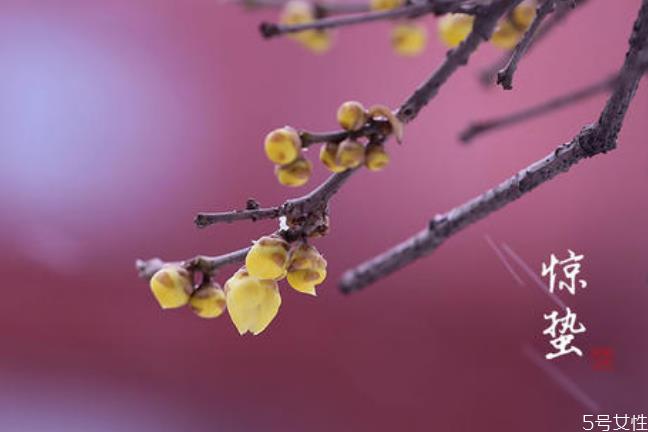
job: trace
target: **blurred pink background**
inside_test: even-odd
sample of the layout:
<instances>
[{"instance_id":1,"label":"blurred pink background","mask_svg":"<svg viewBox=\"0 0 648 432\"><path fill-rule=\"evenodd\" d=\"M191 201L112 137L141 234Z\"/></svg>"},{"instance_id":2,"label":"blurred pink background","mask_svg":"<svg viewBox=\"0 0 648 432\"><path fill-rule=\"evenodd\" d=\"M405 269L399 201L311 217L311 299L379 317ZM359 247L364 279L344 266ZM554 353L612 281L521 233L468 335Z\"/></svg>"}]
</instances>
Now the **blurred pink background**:
<instances>
[{"instance_id":1,"label":"blurred pink background","mask_svg":"<svg viewBox=\"0 0 648 432\"><path fill-rule=\"evenodd\" d=\"M197 319L187 310L162 312L133 268L135 258L182 259L199 253L217 254L236 249L274 228L274 222L247 223L198 231L191 222L196 211L237 209L251 196L268 206L309 190L327 176L320 165L308 187L292 191L278 185L260 146L267 131L285 124L318 131L334 128L337 105L347 99L398 106L444 57L445 50L436 39L434 18L424 19L432 36L426 54L414 59L394 56L388 43L389 22L339 30L333 51L317 57L287 39L263 41L256 32L259 21L276 19L276 11L248 11L212 0L58 0L53 2L5 0L0 5L0 220L2 292L0 303L0 431L328 431L332 430L571 431L582 428L582 414L648 414L646 286L648 275L647 131L648 99L646 83L640 88L620 137L619 150L586 162L453 238L432 255L358 294L344 297L335 285L342 272L421 229L433 215L466 201L553 150L597 117L606 97L602 95L565 110L461 145L455 136L471 120L507 113L600 79L620 66L639 1L592 0L532 51L520 66L513 92L482 88L475 76L500 53L487 46L457 73L406 132L406 144L392 147L393 164L383 172L357 174L333 202L331 235L316 244L330 262L329 278L315 299L284 288L280 314L260 337L240 337L227 316L212 321ZM565 257L568 247L585 255L582 274L590 285L574 297L560 293L589 329L575 340L586 356L547 361L540 357L550 349L542 316L556 306L533 282L551 253ZM593 371L589 351L596 346L612 347L615 357L613 371ZM487 240L506 253L505 244L530 266L530 274L511 260L519 279L510 275Z\"/></svg>"}]
</instances>

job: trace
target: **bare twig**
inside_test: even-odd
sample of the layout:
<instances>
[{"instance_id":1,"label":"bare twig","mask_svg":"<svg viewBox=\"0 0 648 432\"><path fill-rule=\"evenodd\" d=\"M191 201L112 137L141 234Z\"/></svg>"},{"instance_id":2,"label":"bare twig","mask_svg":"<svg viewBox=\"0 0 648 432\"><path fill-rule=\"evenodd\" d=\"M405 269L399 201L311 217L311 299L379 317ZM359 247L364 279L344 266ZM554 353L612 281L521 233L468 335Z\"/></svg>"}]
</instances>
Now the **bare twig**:
<instances>
[{"instance_id":1,"label":"bare twig","mask_svg":"<svg viewBox=\"0 0 648 432\"><path fill-rule=\"evenodd\" d=\"M549 34L561 23L567 18L571 11L587 2L589 0L574 0L573 3L566 1L561 2L558 6L556 12L547 18L539 28L535 36L530 42L526 50L526 54L539 42ZM482 70L479 75L481 83L486 86L491 85L495 81L497 74L509 61L513 52L512 50L505 53L492 64Z\"/></svg>"},{"instance_id":2,"label":"bare twig","mask_svg":"<svg viewBox=\"0 0 648 432\"><path fill-rule=\"evenodd\" d=\"M328 203L331 198L356 170L348 170L341 173L335 174L313 191L305 196L290 200L278 207L262 208L250 208L238 211L219 213L199 213L195 220L199 227L203 227L216 223L247 219L253 220L284 217L288 220L295 221L302 225L302 229L295 232L283 232L287 238L303 236L321 229L327 217ZM441 65L413 94L397 111L397 115L401 121L408 122L415 118L420 110L437 94L440 87L459 67L466 64L470 56L482 42L489 39L499 18L522 0L497 0L490 4L476 17L472 32L460 46L450 51ZM349 132L341 131L322 134L301 132L302 139L307 143L337 141L350 136ZM380 141L386 138L383 134L389 122L375 121L353 135L372 137ZM146 266L150 261L138 261L139 265ZM154 261L152 265L163 265L164 262ZM139 272L148 276L149 272Z\"/></svg>"},{"instance_id":3,"label":"bare twig","mask_svg":"<svg viewBox=\"0 0 648 432\"><path fill-rule=\"evenodd\" d=\"M431 8L430 4L414 4L387 11L371 12L318 19L309 23L288 25L265 22L261 23L259 28L262 35L266 39L290 33L295 33L307 30L319 30L347 26L375 21L399 18L412 18L430 12Z\"/></svg>"},{"instance_id":4,"label":"bare twig","mask_svg":"<svg viewBox=\"0 0 648 432\"><path fill-rule=\"evenodd\" d=\"M299 131L302 147L306 148L313 144L322 143L338 143L348 138L355 139L362 137L365 137L377 134L385 135L390 133L391 126L388 120L372 119L372 121L368 123L363 127L356 131L349 131L343 130L321 133L319 132Z\"/></svg>"},{"instance_id":5,"label":"bare twig","mask_svg":"<svg viewBox=\"0 0 648 432\"><path fill-rule=\"evenodd\" d=\"M205 212L198 213L194 221L199 228L203 228L213 224L224 223L229 223L240 220L250 220L255 221L265 219L274 219L284 216L295 216L298 214L308 214L317 211L324 211L328 202L352 174L355 170L351 169L331 176L317 188L308 194L295 199L286 201L283 205L269 208L250 209L211 213Z\"/></svg>"},{"instance_id":6,"label":"bare twig","mask_svg":"<svg viewBox=\"0 0 648 432\"><path fill-rule=\"evenodd\" d=\"M313 22L301 24L279 24L266 22L262 22L260 26L260 32L264 38L270 38L290 33L295 33L307 30L320 30L353 25L382 20L390 20L400 18L406 18L410 19L419 17L428 14L462 13L465 14L476 15L484 11L484 5L468 2L457 1L427 0L426 2L418 3L408 3L401 7L391 10L366 12L342 16L330 17L314 20Z\"/></svg>"},{"instance_id":7,"label":"bare twig","mask_svg":"<svg viewBox=\"0 0 648 432\"><path fill-rule=\"evenodd\" d=\"M616 75L614 75L570 93L555 98L529 108L500 117L471 123L465 130L460 133L460 139L466 144L476 137L488 132L525 121L576 103L600 93L611 90L616 79Z\"/></svg>"},{"instance_id":8,"label":"bare twig","mask_svg":"<svg viewBox=\"0 0 648 432\"><path fill-rule=\"evenodd\" d=\"M343 292L357 291L432 252L451 236L517 199L561 173L566 171L573 165L584 159L613 150L616 146L617 138L628 108L637 88L639 82L646 69L646 57L648 57L648 0L643 0L639 14L633 28L628 51L613 91L596 123L586 127L570 142L559 147L552 153L521 171L498 186L432 220L427 228L378 256L345 273L342 278L341 287Z\"/></svg>"},{"instance_id":9,"label":"bare twig","mask_svg":"<svg viewBox=\"0 0 648 432\"><path fill-rule=\"evenodd\" d=\"M337 14L356 13L365 12L369 10L368 3L364 2L356 3L338 2L340 3L326 2L315 2L314 6L318 16L325 16ZM246 7L253 8L267 8L278 9L283 7L288 2L285 0L231 0L232 3L239 3Z\"/></svg>"},{"instance_id":10,"label":"bare twig","mask_svg":"<svg viewBox=\"0 0 648 432\"><path fill-rule=\"evenodd\" d=\"M536 10L536 15L531 25L522 38L515 47L505 67L500 70L497 75L497 84L501 84L504 89L511 90L512 86L513 77L519 62L524 54L525 54L541 24L546 17L555 10L557 0L545 0Z\"/></svg>"},{"instance_id":11,"label":"bare twig","mask_svg":"<svg viewBox=\"0 0 648 432\"><path fill-rule=\"evenodd\" d=\"M498 19L508 10L522 0L503 0L493 4L486 13L477 17L473 30L463 43L454 50L450 51L444 62L440 66L401 106L397 112L399 119L405 123L415 118L418 113L437 93L442 84L461 66L466 64L470 56L484 40L488 40L493 31ZM306 203L313 203L312 196L317 190L308 195L288 202L282 206L260 209L215 213L199 213L195 220L196 225L203 227L217 223L248 219L253 221L263 219L275 218L286 215L289 209L287 205L291 203L290 211ZM326 133L299 132L304 147L321 142L338 142L348 137L366 136L372 133L385 133L382 129L388 127L389 123L385 121L380 121L369 124L358 132L339 131ZM334 185L337 191L343 182L354 172L352 170L332 176L318 190Z\"/></svg>"},{"instance_id":12,"label":"bare twig","mask_svg":"<svg viewBox=\"0 0 648 432\"><path fill-rule=\"evenodd\" d=\"M484 14L477 17L472 32L460 46L449 52L445 60L435 72L403 103L397 112L399 119L405 123L414 119L422 107L426 105L437 93L442 84L461 66L466 64L470 56L484 40L488 40L499 18L521 0L501 0L491 5ZM255 220L275 218L286 215L288 210L293 211L305 202L313 204L312 194L287 202L282 206L268 208L218 213L199 213L194 222L201 228L215 223L228 222L247 219ZM369 124L358 132L338 131L326 133L299 132L304 148L314 143L327 142L338 142L350 136L354 138L365 136L375 133L385 133L385 128L389 127L389 123L385 121L376 121ZM354 171L348 171L330 177L318 190L334 185L338 190L341 185ZM286 208L289 203L292 203L290 208Z\"/></svg>"},{"instance_id":13,"label":"bare twig","mask_svg":"<svg viewBox=\"0 0 648 432\"><path fill-rule=\"evenodd\" d=\"M281 207L272 207L270 208L249 209L243 210L237 210L229 212L224 212L208 213L206 212L198 213L194 221L194 222L200 229L210 225L218 223L229 223L241 220L250 220L255 221L265 219L271 219L281 217Z\"/></svg>"},{"instance_id":14,"label":"bare twig","mask_svg":"<svg viewBox=\"0 0 648 432\"><path fill-rule=\"evenodd\" d=\"M467 64L470 57L482 42L490 39L499 18L516 5L522 0L507 0L492 3L484 13L477 16L471 33L458 47L448 53L446 60L440 66L401 106L397 113L398 118L405 123L409 122L415 118L420 110L436 95L439 89L460 66Z\"/></svg>"},{"instance_id":15,"label":"bare twig","mask_svg":"<svg viewBox=\"0 0 648 432\"><path fill-rule=\"evenodd\" d=\"M214 257L202 256L197 256L191 259L184 261L170 262L166 262L158 258L154 258L149 260L136 260L136 268L140 277L145 279L149 279L159 270L166 265L179 265L191 271L200 271L206 274L212 275L221 267L243 261L250 247L248 247L230 253Z\"/></svg>"}]
</instances>

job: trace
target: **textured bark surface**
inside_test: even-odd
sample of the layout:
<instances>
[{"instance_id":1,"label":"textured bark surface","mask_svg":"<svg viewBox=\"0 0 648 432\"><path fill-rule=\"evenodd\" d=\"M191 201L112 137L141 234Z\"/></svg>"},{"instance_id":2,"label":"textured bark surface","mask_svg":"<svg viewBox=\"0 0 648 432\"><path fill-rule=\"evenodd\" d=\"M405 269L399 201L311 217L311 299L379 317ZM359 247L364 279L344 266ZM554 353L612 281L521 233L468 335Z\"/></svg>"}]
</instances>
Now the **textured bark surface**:
<instances>
[{"instance_id":1,"label":"textured bark surface","mask_svg":"<svg viewBox=\"0 0 648 432\"><path fill-rule=\"evenodd\" d=\"M459 47L450 51L442 63L431 75L401 106L395 114L403 124L414 119L422 108L437 94L439 89L456 70L467 63L469 58L482 42L489 39L498 20L521 0L497 0L488 3L478 2L465 2L454 0L433 0L423 5L434 13L445 13L449 11L465 11L476 15L473 31ZM256 201L249 202L245 209L226 212L203 212L198 214L194 221L198 227L203 228L213 224L226 223L243 220L255 220L282 218L297 222L301 228L297 230L280 229L277 233L290 241L318 232L324 232L328 225L328 206L331 199L358 169L351 169L344 172L333 175L309 194L289 200L278 206L265 208L261 208ZM345 130L323 133L299 131L303 147L322 142L338 142L348 138L364 138L375 143L383 143L392 131L389 121L377 120L369 123L359 131L351 132ZM233 253L215 257L199 256L186 261L178 261L170 263L183 265L187 269L201 271L205 274L212 274L225 263L243 262L247 248ZM147 261L137 260L136 266L140 275L145 278L152 277L151 271L169 263L156 258Z\"/></svg>"},{"instance_id":2,"label":"textured bark surface","mask_svg":"<svg viewBox=\"0 0 648 432\"><path fill-rule=\"evenodd\" d=\"M572 166L582 160L611 150L616 147L617 138L627 111L642 76L645 72L648 55L648 0L643 0L642 5L631 35L627 54L613 91L596 123L586 127L568 143L560 146L551 154L529 166L507 180L470 201L434 218L427 228L389 250L349 271L343 275L341 282L341 290L347 293L358 290L432 252L447 239L464 228L482 219L493 212L516 200L525 194L559 174L565 172Z\"/></svg>"}]
</instances>

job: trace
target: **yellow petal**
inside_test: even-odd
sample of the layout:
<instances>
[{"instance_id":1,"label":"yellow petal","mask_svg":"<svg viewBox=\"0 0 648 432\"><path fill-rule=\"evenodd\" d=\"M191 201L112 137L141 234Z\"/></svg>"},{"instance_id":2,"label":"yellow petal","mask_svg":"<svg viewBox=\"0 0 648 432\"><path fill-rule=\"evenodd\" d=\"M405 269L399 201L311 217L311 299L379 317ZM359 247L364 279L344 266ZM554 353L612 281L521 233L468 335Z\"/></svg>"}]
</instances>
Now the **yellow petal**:
<instances>
[{"instance_id":1,"label":"yellow petal","mask_svg":"<svg viewBox=\"0 0 648 432\"><path fill-rule=\"evenodd\" d=\"M275 169L275 173L279 182L283 185L293 187L303 186L309 179L312 173L312 165L310 161L300 156L290 164L278 166Z\"/></svg>"},{"instance_id":2,"label":"yellow petal","mask_svg":"<svg viewBox=\"0 0 648 432\"><path fill-rule=\"evenodd\" d=\"M152 292L162 309L166 309L177 308L186 305L189 300L189 297L192 291L192 283L189 273L183 268L179 266L167 266L158 271L150 280L150 287Z\"/></svg>"},{"instance_id":3,"label":"yellow petal","mask_svg":"<svg viewBox=\"0 0 648 432\"><path fill-rule=\"evenodd\" d=\"M289 247L286 241L276 236L264 236L253 245L246 257L246 268L250 275L254 276L260 279L279 279L285 274L288 264L288 255Z\"/></svg>"},{"instance_id":4,"label":"yellow petal","mask_svg":"<svg viewBox=\"0 0 648 432\"><path fill-rule=\"evenodd\" d=\"M462 14L446 14L438 20L438 30L441 41L449 48L453 48L459 45L471 33L474 20L473 16Z\"/></svg>"},{"instance_id":5,"label":"yellow petal","mask_svg":"<svg viewBox=\"0 0 648 432\"><path fill-rule=\"evenodd\" d=\"M346 101L338 108L337 115L337 120L341 127L347 130L354 131L359 130L366 123L366 111L362 104L356 101Z\"/></svg>"},{"instance_id":6,"label":"yellow petal","mask_svg":"<svg viewBox=\"0 0 648 432\"><path fill-rule=\"evenodd\" d=\"M301 140L297 132L293 129L289 127L285 127L271 131L266 137L264 143L264 149L268 158L274 163L283 165L293 162L299 156L301 149Z\"/></svg>"},{"instance_id":7,"label":"yellow petal","mask_svg":"<svg viewBox=\"0 0 648 432\"><path fill-rule=\"evenodd\" d=\"M514 25L521 31L525 31L528 29L535 18L536 14L536 5L535 1L524 1L516 7L513 10L511 18Z\"/></svg>"},{"instance_id":8,"label":"yellow petal","mask_svg":"<svg viewBox=\"0 0 648 432\"><path fill-rule=\"evenodd\" d=\"M226 299L224 291L217 286L213 285L209 285L200 288L194 292L191 296L189 303L193 312L200 317L208 319L219 317L224 311L226 307Z\"/></svg>"},{"instance_id":9,"label":"yellow petal","mask_svg":"<svg viewBox=\"0 0 648 432\"><path fill-rule=\"evenodd\" d=\"M406 23L404 24L400 24L394 27L391 34L391 40L392 46L396 53L405 56L415 56L421 53L425 48L427 41L427 32L425 27L415 24Z\"/></svg>"},{"instance_id":10,"label":"yellow petal","mask_svg":"<svg viewBox=\"0 0 648 432\"><path fill-rule=\"evenodd\" d=\"M510 49L514 48L521 37L522 33L518 31L514 25L507 19L500 21L498 25L491 38L491 43L495 46L502 49Z\"/></svg>"},{"instance_id":11,"label":"yellow petal","mask_svg":"<svg viewBox=\"0 0 648 432\"><path fill-rule=\"evenodd\" d=\"M386 11L395 9L404 5L406 1L402 0L370 0L370 10L375 11Z\"/></svg>"},{"instance_id":12,"label":"yellow petal","mask_svg":"<svg viewBox=\"0 0 648 432\"><path fill-rule=\"evenodd\" d=\"M351 139L347 139L339 144L336 156L336 162L337 164L346 168L357 168L364 160L364 156L365 150L363 144Z\"/></svg>"},{"instance_id":13,"label":"yellow petal","mask_svg":"<svg viewBox=\"0 0 648 432\"><path fill-rule=\"evenodd\" d=\"M291 287L300 292L311 295L316 296L316 292L315 287L320 284L325 280L327 274L325 269L321 269L317 270L297 270L288 272L287 280Z\"/></svg>"},{"instance_id":14,"label":"yellow petal","mask_svg":"<svg viewBox=\"0 0 648 432\"><path fill-rule=\"evenodd\" d=\"M232 321L241 335L249 331L256 335L264 330L276 315L280 304L280 299L276 282L272 280L262 280L250 275L245 271L240 271L226 282L225 287L227 306Z\"/></svg>"},{"instance_id":15,"label":"yellow petal","mask_svg":"<svg viewBox=\"0 0 648 432\"><path fill-rule=\"evenodd\" d=\"M328 143L321 146L320 153L320 160L331 172L336 173L342 172L348 169L338 164L336 160L338 148L338 144L334 143Z\"/></svg>"},{"instance_id":16,"label":"yellow petal","mask_svg":"<svg viewBox=\"0 0 648 432\"><path fill-rule=\"evenodd\" d=\"M389 164L390 158L388 154L385 150L383 145L368 145L365 158L365 165L369 170L374 171L379 171L385 168Z\"/></svg>"},{"instance_id":17,"label":"yellow petal","mask_svg":"<svg viewBox=\"0 0 648 432\"><path fill-rule=\"evenodd\" d=\"M281 297L276 283L274 286L268 286L263 301L258 306L256 314L256 319L249 329L254 335L257 335L264 331L277 314L281 303Z\"/></svg>"}]
</instances>

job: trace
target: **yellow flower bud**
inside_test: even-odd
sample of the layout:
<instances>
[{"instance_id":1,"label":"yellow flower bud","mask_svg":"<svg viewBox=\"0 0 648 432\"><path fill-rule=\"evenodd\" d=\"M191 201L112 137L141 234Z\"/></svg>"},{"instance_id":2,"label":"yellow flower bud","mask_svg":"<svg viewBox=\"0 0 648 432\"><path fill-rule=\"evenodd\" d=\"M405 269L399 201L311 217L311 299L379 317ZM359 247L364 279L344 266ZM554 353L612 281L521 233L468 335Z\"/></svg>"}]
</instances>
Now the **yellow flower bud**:
<instances>
[{"instance_id":1,"label":"yellow flower bud","mask_svg":"<svg viewBox=\"0 0 648 432\"><path fill-rule=\"evenodd\" d=\"M337 119L341 127L350 131L357 131L365 124L367 117L365 109L361 103L354 101L347 101L338 108L337 115Z\"/></svg>"},{"instance_id":2,"label":"yellow flower bud","mask_svg":"<svg viewBox=\"0 0 648 432\"><path fill-rule=\"evenodd\" d=\"M328 169L334 173L339 173L348 169L338 164L336 160L339 145L335 143L327 143L321 146L320 151L320 160Z\"/></svg>"},{"instance_id":3,"label":"yellow flower bud","mask_svg":"<svg viewBox=\"0 0 648 432\"><path fill-rule=\"evenodd\" d=\"M226 299L224 291L216 284L209 284L201 287L192 294L189 301L190 306L194 313L200 317L208 319L219 317L224 311L226 307Z\"/></svg>"},{"instance_id":4,"label":"yellow flower bud","mask_svg":"<svg viewBox=\"0 0 648 432\"><path fill-rule=\"evenodd\" d=\"M325 268L327 264L326 261L315 247L306 243L298 243L290 250L290 256L289 271L309 269L316 269Z\"/></svg>"},{"instance_id":5,"label":"yellow flower bud","mask_svg":"<svg viewBox=\"0 0 648 432\"><path fill-rule=\"evenodd\" d=\"M390 158L385 149L383 145L371 145L371 144L367 146L365 157L365 165L369 170L374 171L379 171L386 167L389 164Z\"/></svg>"},{"instance_id":6,"label":"yellow flower bud","mask_svg":"<svg viewBox=\"0 0 648 432\"><path fill-rule=\"evenodd\" d=\"M347 139L339 144L336 159L337 164L346 168L354 168L359 166L364 161L364 146L355 140Z\"/></svg>"},{"instance_id":7,"label":"yellow flower bud","mask_svg":"<svg viewBox=\"0 0 648 432\"><path fill-rule=\"evenodd\" d=\"M395 9L404 5L406 0L370 0L370 9L373 11L386 11L390 10Z\"/></svg>"},{"instance_id":8,"label":"yellow flower bud","mask_svg":"<svg viewBox=\"0 0 648 432\"><path fill-rule=\"evenodd\" d=\"M297 132L293 129L289 127L284 127L273 131L268 134L265 139L264 146L267 157L274 163L282 165L290 163L294 161L299 156L301 148L301 140Z\"/></svg>"},{"instance_id":9,"label":"yellow flower bud","mask_svg":"<svg viewBox=\"0 0 648 432\"><path fill-rule=\"evenodd\" d=\"M312 30L308 30L298 33L303 33L300 39L300 41L304 47L317 54L321 54L327 52L332 45L333 39L332 33L329 31L321 29L314 29Z\"/></svg>"},{"instance_id":10,"label":"yellow flower bud","mask_svg":"<svg viewBox=\"0 0 648 432\"><path fill-rule=\"evenodd\" d=\"M473 16L465 14L446 14L438 20L438 30L440 39L447 47L452 48L457 46L469 35L472 30L474 20Z\"/></svg>"},{"instance_id":11,"label":"yellow flower bud","mask_svg":"<svg viewBox=\"0 0 648 432\"><path fill-rule=\"evenodd\" d=\"M272 279L276 280L284 278L288 264L288 259L289 245L285 240L278 236L264 236L255 242L246 257L245 265L249 274L260 279Z\"/></svg>"},{"instance_id":12,"label":"yellow flower bud","mask_svg":"<svg viewBox=\"0 0 648 432\"><path fill-rule=\"evenodd\" d=\"M287 278L288 282L295 290L312 295L316 295L315 287L323 282L326 277L326 272L327 262L321 255L316 248L305 243L296 246L291 250L290 261Z\"/></svg>"},{"instance_id":13,"label":"yellow flower bud","mask_svg":"<svg viewBox=\"0 0 648 432\"><path fill-rule=\"evenodd\" d=\"M247 332L257 335L263 331L275 317L281 304L281 299L276 281L259 279L251 275L243 268L233 275L225 284L227 308L232 321L241 335Z\"/></svg>"},{"instance_id":14,"label":"yellow flower bud","mask_svg":"<svg viewBox=\"0 0 648 432\"><path fill-rule=\"evenodd\" d=\"M275 167L275 173L280 183L286 186L296 187L304 185L309 179L312 173L312 165L310 161L302 157L300 157L289 164Z\"/></svg>"},{"instance_id":15,"label":"yellow flower bud","mask_svg":"<svg viewBox=\"0 0 648 432\"><path fill-rule=\"evenodd\" d=\"M298 270L288 273L287 279L291 287L300 292L314 296L316 296L316 286L322 283L326 277L326 269L322 269L318 270Z\"/></svg>"},{"instance_id":16,"label":"yellow flower bud","mask_svg":"<svg viewBox=\"0 0 648 432\"><path fill-rule=\"evenodd\" d=\"M178 308L187 304L193 289L191 277L187 270L177 265L170 265L163 268L156 272L150 281L150 287L152 292L162 309Z\"/></svg>"},{"instance_id":17,"label":"yellow flower bud","mask_svg":"<svg viewBox=\"0 0 648 432\"><path fill-rule=\"evenodd\" d=\"M396 53L405 56L414 56L420 54L425 48L427 40L427 29L423 26L409 23L407 24L399 24L392 29L391 40L392 46Z\"/></svg>"},{"instance_id":18,"label":"yellow flower bud","mask_svg":"<svg viewBox=\"0 0 648 432\"><path fill-rule=\"evenodd\" d=\"M513 9L511 16L511 20L513 24L519 31L523 32L527 30L530 26L534 19L536 15L536 6L535 1L524 1Z\"/></svg>"},{"instance_id":19,"label":"yellow flower bud","mask_svg":"<svg viewBox=\"0 0 648 432\"><path fill-rule=\"evenodd\" d=\"M293 0L286 3L279 20L281 24L290 25L308 24L316 20L314 7L311 3L299 0ZM331 32L323 29L312 29L297 32L287 33L286 36L299 42L305 47L315 53L322 53L328 50L332 44L332 37Z\"/></svg>"},{"instance_id":20,"label":"yellow flower bud","mask_svg":"<svg viewBox=\"0 0 648 432\"><path fill-rule=\"evenodd\" d=\"M491 38L491 43L495 46L499 48L508 50L514 48L521 36L521 34L511 22L507 19L500 21Z\"/></svg>"}]
</instances>

